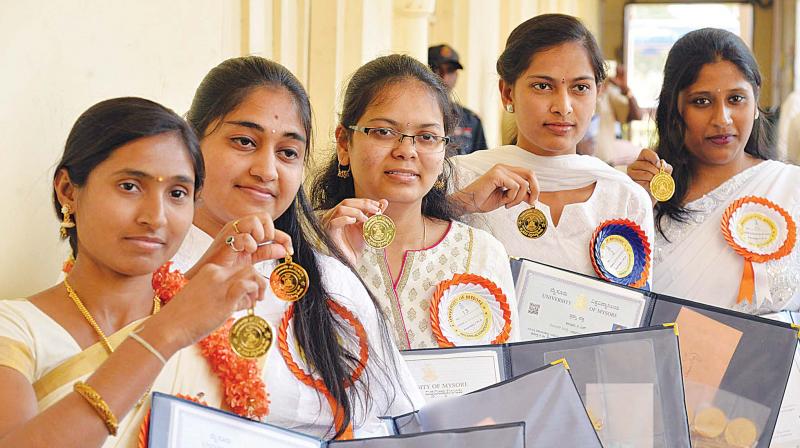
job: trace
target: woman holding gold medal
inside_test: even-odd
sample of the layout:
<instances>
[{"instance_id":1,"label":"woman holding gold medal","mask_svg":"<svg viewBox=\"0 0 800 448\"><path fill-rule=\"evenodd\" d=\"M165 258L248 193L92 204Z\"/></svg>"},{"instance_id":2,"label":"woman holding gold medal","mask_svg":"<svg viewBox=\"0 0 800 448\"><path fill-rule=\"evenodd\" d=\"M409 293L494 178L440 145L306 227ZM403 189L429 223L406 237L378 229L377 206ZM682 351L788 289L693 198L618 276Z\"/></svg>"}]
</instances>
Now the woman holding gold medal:
<instances>
[{"instance_id":1,"label":"woman holding gold medal","mask_svg":"<svg viewBox=\"0 0 800 448\"><path fill-rule=\"evenodd\" d=\"M659 139L655 151L643 150L638 160L627 169L631 178L649 190L659 177L670 173L674 179L673 195L658 198L655 208L658 232L656 242L656 291L754 314L761 314L784 309L797 310L800 302L800 250L797 246L797 224L800 217L800 168L776 161L758 105L761 77L755 58L742 40L728 31L710 28L691 32L678 40L668 54L656 118Z\"/></svg>"},{"instance_id":2,"label":"woman holding gold medal","mask_svg":"<svg viewBox=\"0 0 800 448\"><path fill-rule=\"evenodd\" d=\"M206 183L200 195L192 229L174 259L174 266L159 271L154 283L170 284L168 269L179 268L191 279L195 267L211 263L223 265L255 262L256 269L270 281L266 298L257 307L237 316L195 346L196 369L185 373L208 385L202 400L212 406L231 410L241 415L317 436L349 438L383 432L377 417L411 411L422 401L415 383L391 340L387 327L366 288L352 270L341 262L306 201L301 185L311 146L311 107L303 86L284 66L254 55L227 60L210 71L198 88L186 118L197 133L207 169Z\"/></svg>"},{"instance_id":3,"label":"woman holding gold medal","mask_svg":"<svg viewBox=\"0 0 800 448\"><path fill-rule=\"evenodd\" d=\"M506 252L498 241L487 233L455 221L458 213L447 199L447 183L451 181L449 165L445 160L448 133L453 128L455 117L447 91L440 79L424 65L409 56L391 55L373 60L356 71L346 89L340 123L336 130L337 152L315 182L312 191L315 205L329 234L356 267L358 273L377 298L391 324L396 343L401 349L500 343L515 339L516 303L513 282Z\"/></svg>"},{"instance_id":4,"label":"woman holding gold medal","mask_svg":"<svg viewBox=\"0 0 800 448\"><path fill-rule=\"evenodd\" d=\"M68 238L75 257L74 265L62 283L23 300L0 300L0 445L4 447L135 447L148 407L146 403L150 389L177 394L193 379L182 370L186 349L222 324L233 311L252 307L263 295L268 283L250 265L204 266L169 304L152 285L152 273L177 251L192 222L195 195L203 183L203 162L195 135L183 119L161 105L139 98L116 98L96 104L81 115L73 126L54 176L54 205L61 224L61 238Z\"/></svg>"},{"instance_id":5,"label":"woman holding gold medal","mask_svg":"<svg viewBox=\"0 0 800 448\"><path fill-rule=\"evenodd\" d=\"M504 51L497 62L501 97L505 108L516 117L517 141L515 145L505 146L454 158L461 188L453 196L472 214L468 221L490 232L503 242L510 255L526 258L635 287L647 287L652 272L650 256L653 234L652 212L648 198L629 178L594 157L576 154L576 146L585 134L595 109L597 93L606 76L605 65L595 38L577 18L559 14L547 14L532 18L521 24L510 34Z\"/></svg>"}]
</instances>

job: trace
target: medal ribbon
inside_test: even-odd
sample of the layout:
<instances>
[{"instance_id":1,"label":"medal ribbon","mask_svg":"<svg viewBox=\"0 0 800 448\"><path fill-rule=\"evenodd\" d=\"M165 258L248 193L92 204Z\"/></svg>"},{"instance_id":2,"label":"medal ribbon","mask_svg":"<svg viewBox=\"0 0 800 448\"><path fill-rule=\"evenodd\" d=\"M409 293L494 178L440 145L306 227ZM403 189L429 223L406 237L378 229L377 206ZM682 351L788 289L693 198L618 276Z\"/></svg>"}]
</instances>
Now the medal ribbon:
<instances>
[{"instance_id":1,"label":"medal ribbon","mask_svg":"<svg viewBox=\"0 0 800 448\"><path fill-rule=\"evenodd\" d=\"M769 279L765 262L781 258L789 254L794 247L796 240L796 225L787 211L776 204L764 198L753 196L747 196L738 199L729 205L723 214L721 222L721 228L724 239L733 250L744 259L744 266L736 301L737 305L745 300L752 304L755 296L757 309L764 302L771 302L771 294L769 290ZM738 224L734 216L750 209L756 212L765 208L784 220L786 226L778 225L777 240L782 244L775 250L759 250L748 245L735 236L732 227Z\"/></svg>"},{"instance_id":2,"label":"medal ribbon","mask_svg":"<svg viewBox=\"0 0 800 448\"><path fill-rule=\"evenodd\" d=\"M279 350L287 366L299 381L316 390L324 396L330 405L334 419L334 424L337 430L342 428L344 421L344 411L321 379L315 378L300 367L294 360L289 348L288 339L288 327L294 313L294 304L291 304L287 309L282 319L278 334L278 344ZM367 365L369 353L368 340L366 330L359 320L345 307L328 298L327 303L331 310L347 321L354 329L359 342L359 360L358 365L353 372L346 387L354 385L361 376ZM351 440L354 436L352 421L337 439L342 440Z\"/></svg>"}]
</instances>

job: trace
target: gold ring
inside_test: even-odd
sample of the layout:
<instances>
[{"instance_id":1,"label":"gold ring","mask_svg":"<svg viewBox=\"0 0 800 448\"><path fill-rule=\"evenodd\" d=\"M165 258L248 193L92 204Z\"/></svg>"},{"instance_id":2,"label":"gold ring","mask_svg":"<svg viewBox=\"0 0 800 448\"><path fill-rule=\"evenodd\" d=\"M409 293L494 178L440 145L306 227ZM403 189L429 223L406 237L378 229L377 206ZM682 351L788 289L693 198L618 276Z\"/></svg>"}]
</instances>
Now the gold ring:
<instances>
[{"instance_id":1,"label":"gold ring","mask_svg":"<svg viewBox=\"0 0 800 448\"><path fill-rule=\"evenodd\" d=\"M235 220L232 225L233 229L235 232L236 234L241 233L238 227L239 220Z\"/></svg>"}]
</instances>

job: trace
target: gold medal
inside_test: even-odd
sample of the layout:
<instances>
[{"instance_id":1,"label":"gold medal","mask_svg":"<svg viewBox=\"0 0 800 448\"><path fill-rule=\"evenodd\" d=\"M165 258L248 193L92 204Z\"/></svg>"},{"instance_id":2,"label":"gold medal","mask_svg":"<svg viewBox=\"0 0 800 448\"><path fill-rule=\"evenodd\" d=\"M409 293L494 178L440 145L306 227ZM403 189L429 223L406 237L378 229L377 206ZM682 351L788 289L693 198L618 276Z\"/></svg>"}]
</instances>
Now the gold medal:
<instances>
[{"instance_id":1,"label":"gold medal","mask_svg":"<svg viewBox=\"0 0 800 448\"><path fill-rule=\"evenodd\" d=\"M233 351L239 356L245 358L258 358L266 354L272 345L273 333L269 323L261 317L254 315L254 311L251 307L248 311L248 315L235 321L230 331L229 340Z\"/></svg>"},{"instance_id":2,"label":"gold medal","mask_svg":"<svg viewBox=\"0 0 800 448\"><path fill-rule=\"evenodd\" d=\"M396 228L394 222L387 216L379 213L370 217L365 223L363 227L363 233L366 243L370 246L377 249L382 249L390 245L394 238L396 233Z\"/></svg>"},{"instance_id":3,"label":"gold medal","mask_svg":"<svg viewBox=\"0 0 800 448\"><path fill-rule=\"evenodd\" d=\"M298 264L293 262L291 256L287 254L286 258L273 271L270 276L270 286L275 295L280 299L285 301L292 302L299 300L306 294L309 286L309 280L308 275L304 268Z\"/></svg>"},{"instance_id":4,"label":"gold medal","mask_svg":"<svg viewBox=\"0 0 800 448\"><path fill-rule=\"evenodd\" d=\"M663 167L663 162L659 172L652 178L649 185L650 187L650 191L654 198L659 202L666 202L675 194L675 182L671 175L666 172Z\"/></svg>"},{"instance_id":5,"label":"gold medal","mask_svg":"<svg viewBox=\"0 0 800 448\"><path fill-rule=\"evenodd\" d=\"M718 408L714 407L710 407L697 412L694 421L694 429L701 436L709 438L715 438L721 435L725 429L727 422L727 418L724 412Z\"/></svg>"},{"instance_id":6,"label":"gold medal","mask_svg":"<svg viewBox=\"0 0 800 448\"><path fill-rule=\"evenodd\" d=\"M726 442L733 447L740 448L752 447L757 439L758 432L756 426L751 420L744 418L737 418L730 421L728 424L724 434Z\"/></svg>"},{"instance_id":7,"label":"gold medal","mask_svg":"<svg viewBox=\"0 0 800 448\"><path fill-rule=\"evenodd\" d=\"M544 213L534 207L531 207L520 213L517 219L517 226L520 233L529 238L535 239L541 237L546 232L548 224Z\"/></svg>"}]
</instances>

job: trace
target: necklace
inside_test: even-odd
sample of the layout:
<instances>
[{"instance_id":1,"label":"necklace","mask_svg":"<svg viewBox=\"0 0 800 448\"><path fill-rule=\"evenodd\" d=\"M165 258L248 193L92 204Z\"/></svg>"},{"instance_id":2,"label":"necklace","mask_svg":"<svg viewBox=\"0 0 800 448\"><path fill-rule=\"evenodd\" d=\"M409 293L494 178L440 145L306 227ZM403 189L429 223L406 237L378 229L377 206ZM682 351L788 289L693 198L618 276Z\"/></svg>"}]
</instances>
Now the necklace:
<instances>
[{"instance_id":1,"label":"necklace","mask_svg":"<svg viewBox=\"0 0 800 448\"><path fill-rule=\"evenodd\" d=\"M91 314L85 306L77 294L65 278L64 282L68 295L83 316L99 337L102 344L108 353L110 354L114 351L108 339ZM153 309L152 314L156 313L160 310L161 302L157 294L153 299Z\"/></svg>"},{"instance_id":2,"label":"necklace","mask_svg":"<svg viewBox=\"0 0 800 448\"><path fill-rule=\"evenodd\" d=\"M423 238L422 245L421 249L423 250L427 247L426 244L426 228L425 217L423 214L422 218L423 228Z\"/></svg>"}]
</instances>

